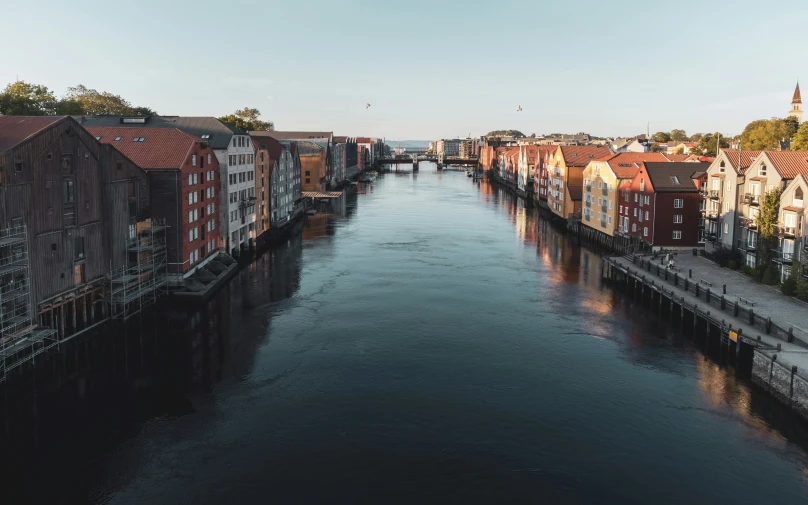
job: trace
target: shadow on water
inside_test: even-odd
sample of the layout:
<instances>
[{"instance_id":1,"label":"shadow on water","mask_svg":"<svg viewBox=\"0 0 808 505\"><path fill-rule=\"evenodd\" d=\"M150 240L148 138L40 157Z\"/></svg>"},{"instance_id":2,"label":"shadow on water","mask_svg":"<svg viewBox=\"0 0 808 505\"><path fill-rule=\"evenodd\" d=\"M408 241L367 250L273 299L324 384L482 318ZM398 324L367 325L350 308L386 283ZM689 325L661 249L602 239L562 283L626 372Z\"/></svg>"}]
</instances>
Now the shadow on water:
<instances>
[{"instance_id":1,"label":"shadow on water","mask_svg":"<svg viewBox=\"0 0 808 505\"><path fill-rule=\"evenodd\" d=\"M0 483L5 503L99 503L129 484L136 467L149 467L152 455L164 452L161 443L186 442L205 458L212 454L198 449L209 434L194 424L197 413L225 419L223 392L251 380L261 352L272 344L273 324L302 302L303 268L333 259L338 238L354 233L349 223L358 216L358 198L375 198L381 190L372 184L361 184L348 190L336 207L309 217L298 232L272 250L258 253L233 281L202 307L176 307L166 303L123 324L117 323L75 341L39 362L33 374L0 386ZM807 424L737 373L724 356L706 349L704 341L659 319L652 308L601 282L599 254L579 245L538 210L488 182L468 182L474 189L455 196L476 198L493 209L531 260L512 266L520 272L513 289L520 291L519 303L538 305L559 319L556 327L548 329L564 337L609 342L619 360L666 377L693 376L707 414L726 421L742 419L748 444L759 443L790 451L808 480L808 460L794 448L808 449ZM324 491L312 485L310 466L326 470L320 482L331 487L330 496L352 502L345 479L355 488L373 489L380 495L398 490L404 496L415 491L405 479L434 474L436 491L473 486L491 490L491 497L535 498L539 478L551 498L557 492L560 502L580 485L580 477L556 468L517 467L505 474L483 445L501 442L484 440L464 454L460 443L449 444L461 421L446 429L440 445L453 447L437 454L427 446L409 447L413 440L378 434L375 446L370 435L357 444L322 430L302 435L308 441L302 445L272 444L270 455L259 442L274 435L250 433L258 453L244 450L244 458L256 457L255 464L230 471L245 472L257 482L285 483L315 503ZM297 420L323 407L321 425L330 426L331 416L345 416L344 425L359 425L362 433L375 433L391 425L423 435L442 422L385 401L389 394L352 398L341 391L332 398L317 398L315 405L289 403L291 429L274 417L274 429L297 430ZM481 404L461 402L466 385L454 391L461 409L445 411L440 397L414 389L409 380L389 384L392 392L462 420L487 410ZM536 413L514 446L521 447L546 424L560 431L543 442L549 448L562 429ZM519 371L518 380L501 386L504 397L527 386L521 380L542 367L532 364L530 371ZM381 179L428 181L433 177L424 165L420 173L385 174ZM368 417L384 419L387 414L382 406L392 409L390 414L412 416L412 422L397 425L398 419L363 426ZM668 399L657 409L672 415L697 407ZM524 405L508 405L497 413L515 424ZM176 480L180 489L189 477L176 472L157 480ZM603 456L580 447L582 464ZM435 378L429 385L444 387L443 362ZM453 494L434 495L432 502L452 502ZM354 406L361 415L352 418L341 409ZM500 461L520 460L517 448ZM273 404L259 416L279 416ZM235 415L250 418L250 403ZM364 373L365 363L344 362ZM127 453L117 464L109 454ZM169 432L151 440L150 433ZM360 468L354 475L341 468ZM365 383L362 374L353 387ZM366 352L358 345L351 352ZM559 455L573 449L563 446ZM172 468L184 467L180 460Z\"/></svg>"}]
</instances>

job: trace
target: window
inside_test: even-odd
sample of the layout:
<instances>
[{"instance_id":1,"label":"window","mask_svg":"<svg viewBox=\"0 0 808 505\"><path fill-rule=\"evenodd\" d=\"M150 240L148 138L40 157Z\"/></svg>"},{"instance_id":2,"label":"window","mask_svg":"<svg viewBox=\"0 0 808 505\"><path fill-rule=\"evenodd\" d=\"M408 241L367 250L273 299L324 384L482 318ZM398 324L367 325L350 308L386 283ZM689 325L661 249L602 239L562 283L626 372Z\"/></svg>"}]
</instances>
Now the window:
<instances>
[{"instance_id":1,"label":"window","mask_svg":"<svg viewBox=\"0 0 808 505\"><path fill-rule=\"evenodd\" d=\"M724 205L724 210L725 212L729 212L730 210L730 206L729 202L725 202Z\"/></svg>"},{"instance_id":2,"label":"window","mask_svg":"<svg viewBox=\"0 0 808 505\"><path fill-rule=\"evenodd\" d=\"M634 217L638 217L636 216L638 215L637 208L634 208L633 211L634 211L633 213Z\"/></svg>"},{"instance_id":3,"label":"window","mask_svg":"<svg viewBox=\"0 0 808 505\"><path fill-rule=\"evenodd\" d=\"M193 204L193 194L194 193L190 192L188 194L188 203L189 205Z\"/></svg>"},{"instance_id":4,"label":"window","mask_svg":"<svg viewBox=\"0 0 808 505\"><path fill-rule=\"evenodd\" d=\"M636 192L634 195L634 199L635 203L638 202L638 195Z\"/></svg>"},{"instance_id":5,"label":"window","mask_svg":"<svg viewBox=\"0 0 808 505\"><path fill-rule=\"evenodd\" d=\"M188 177L188 186L193 185L193 179L191 174L189 174Z\"/></svg>"},{"instance_id":6,"label":"window","mask_svg":"<svg viewBox=\"0 0 808 505\"><path fill-rule=\"evenodd\" d=\"M672 233L672 238L675 240L679 240L682 238L682 234L681 230L674 230Z\"/></svg>"},{"instance_id":7,"label":"window","mask_svg":"<svg viewBox=\"0 0 808 505\"><path fill-rule=\"evenodd\" d=\"M762 176L766 176L767 174L767 168L765 164L761 164L761 165L759 169L759 175Z\"/></svg>"},{"instance_id":8,"label":"window","mask_svg":"<svg viewBox=\"0 0 808 505\"><path fill-rule=\"evenodd\" d=\"M670 176L672 183L677 185L680 184L678 177L673 175L671 176Z\"/></svg>"},{"instance_id":9,"label":"window","mask_svg":"<svg viewBox=\"0 0 808 505\"><path fill-rule=\"evenodd\" d=\"M198 197L199 193L195 191L194 193L193 191L193 203L197 203L198 201Z\"/></svg>"},{"instance_id":10,"label":"window","mask_svg":"<svg viewBox=\"0 0 808 505\"><path fill-rule=\"evenodd\" d=\"M310 179L308 178L306 178L305 181L306 184L309 184L310 183Z\"/></svg>"},{"instance_id":11,"label":"window","mask_svg":"<svg viewBox=\"0 0 808 505\"><path fill-rule=\"evenodd\" d=\"M723 161L721 161L719 167L719 172L723 172L722 173L725 171L725 162Z\"/></svg>"},{"instance_id":12,"label":"window","mask_svg":"<svg viewBox=\"0 0 808 505\"><path fill-rule=\"evenodd\" d=\"M724 234L729 234L729 223L726 223L726 221L723 225L723 230Z\"/></svg>"},{"instance_id":13,"label":"window","mask_svg":"<svg viewBox=\"0 0 808 505\"><path fill-rule=\"evenodd\" d=\"M648 236L648 229L649 228L645 227L643 229L643 234L644 236Z\"/></svg>"},{"instance_id":14,"label":"window","mask_svg":"<svg viewBox=\"0 0 808 505\"><path fill-rule=\"evenodd\" d=\"M602 205L602 198L598 198L598 205Z\"/></svg>"},{"instance_id":15,"label":"window","mask_svg":"<svg viewBox=\"0 0 808 505\"><path fill-rule=\"evenodd\" d=\"M188 222L191 223L193 222L193 211L189 211L188 214Z\"/></svg>"},{"instance_id":16,"label":"window","mask_svg":"<svg viewBox=\"0 0 808 505\"><path fill-rule=\"evenodd\" d=\"M73 243L74 241L74 261L78 261L83 260L85 256L84 243L84 237L75 237Z\"/></svg>"},{"instance_id":17,"label":"window","mask_svg":"<svg viewBox=\"0 0 808 505\"><path fill-rule=\"evenodd\" d=\"M197 156L196 154L192 154L191 159L191 164L194 166L198 165L197 164Z\"/></svg>"},{"instance_id":18,"label":"window","mask_svg":"<svg viewBox=\"0 0 808 505\"><path fill-rule=\"evenodd\" d=\"M193 241L194 236L193 231L193 229L189 229L189 243Z\"/></svg>"},{"instance_id":19,"label":"window","mask_svg":"<svg viewBox=\"0 0 808 505\"><path fill-rule=\"evenodd\" d=\"M674 199L674 208L683 208L683 199Z\"/></svg>"},{"instance_id":20,"label":"window","mask_svg":"<svg viewBox=\"0 0 808 505\"><path fill-rule=\"evenodd\" d=\"M70 203L75 201L75 196L74 181L71 179L65 179L63 183L63 203Z\"/></svg>"},{"instance_id":21,"label":"window","mask_svg":"<svg viewBox=\"0 0 808 505\"><path fill-rule=\"evenodd\" d=\"M649 220L649 212L647 211L645 211L645 219L646 221Z\"/></svg>"},{"instance_id":22,"label":"window","mask_svg":"<svg viewBox=\"0 0 808 505\"><path fill-rule=\"evenodd\" d=\"M650 197L651 196L647 195L643 198L645 199L645 203L646 205L650 205Z\"/></svg>"},{"instance_id":23,"label":"window","mask_svg":"<svg viewBox=\"0 0 808 505\"><path fill-rule=\"evenodd\" d=\"M683 221L683 216L681 215L674 215L673 218L673 222L676 224L681 224Z\"/></svg>"},{"instance_id":24,"label":"window","mask_svg":"<svg viewBox=\"0 0 808 505\"><path fill-rule=\"evenodd\" d=\"M602 189L602 181L598 181L598 189Z\"/></svg>"},{"instance_id":25,"label":"window","mask_svg":"<svg viewBox=\"0 0 808 505\"><path fill-rule=\"evenodd\" d=\"M632 232L636 232L637 231L637 227L636 223L633 223L632 226Z\"/></svg>"},{"instance_id":26,"label":"window","mask_svg":"<svg viewBox=\"0 0 808 505\"><path fill-rule=\"evenodd\" d=\"M598 212L598 216L597 214L598 219L601 219L601 212Z\"/></svg>"},{"instance_id":27,"label":"window","mask_svg":"<svg viewBox=\"0 0 808 505\"><path fill-rule=\"evenodd\" d=\"M122 139L120 138L122 137L118 136L114 138L114 142L118 142Z\"/></svg>"},{"instance_id":28,"label":"window","mask_svg":"<svg viewBox=\"0 0 808 505\"><path fill-rule=\"evenodd\" d=\"M611 210L613 207L613 203L610 199L609 201L609 209Z\"/></svg>"},{"instance_id":29,"label":"window","mask_svg":"<svg viewBox=\"0 0 808 505\"><path fill-rule=\"evenodd\" d=\"M610 215L608 218L608 223L611 224L612 224L612 218Z\"/></svg>"}]
</instances>

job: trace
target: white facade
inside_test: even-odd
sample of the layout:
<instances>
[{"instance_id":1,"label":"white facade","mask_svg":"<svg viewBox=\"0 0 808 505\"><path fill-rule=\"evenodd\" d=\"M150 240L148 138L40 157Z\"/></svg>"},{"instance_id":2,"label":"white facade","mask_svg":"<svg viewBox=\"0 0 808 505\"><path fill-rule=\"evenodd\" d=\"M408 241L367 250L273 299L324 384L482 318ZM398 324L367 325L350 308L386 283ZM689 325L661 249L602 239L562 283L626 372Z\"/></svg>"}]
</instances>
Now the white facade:
<instances>
[{"instance_id":1,"label":"white facade","mask_svg":"<svg viewBox=\"0 0 808 505\"><path fill-rule=\"evenodd\" d=\"M222 149L215 150L220 166L220 192L219 209L220 233L222 242L228 251L248 246L251 239L255 239L255 151L249 136L234 134L231 139L226 150Z\"/></svg>"},{"instance_id":2,"label":"white facade","mask_svg":"<svg viewBox=\"0 0 808 505\"><path fill-rule=\"evenodd\" d=\"M455 156L459 155L461 140L459 139L444 139L437 141L436 154L440 155L442 154L445 156Z\"/></svg>"},{"instance_id":3,"label":"white facade","mask_svg":"<svg viewBox=\"0 0 808 505\"><path fill-rule=\"evenodd\" d=\"M271 227L282 226L288 222L292 216L295 203L301 196L300 166L296 166L294 155L288 142L280 142L283 148L280 157L273 170L271 178L272 193L271 198Z\"/></svg>"}]
</instances>

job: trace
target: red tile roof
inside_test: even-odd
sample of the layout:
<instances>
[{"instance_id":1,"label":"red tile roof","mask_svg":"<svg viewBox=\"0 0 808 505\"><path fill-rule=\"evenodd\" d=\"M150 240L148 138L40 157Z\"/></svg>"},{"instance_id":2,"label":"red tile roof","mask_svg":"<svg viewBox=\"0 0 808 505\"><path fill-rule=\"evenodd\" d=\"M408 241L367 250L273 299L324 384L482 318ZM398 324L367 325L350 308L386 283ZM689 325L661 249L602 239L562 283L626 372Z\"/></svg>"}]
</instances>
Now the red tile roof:
<instances>
[{"instance_id":1,"label":"red tile roof","mask_svg":"<svg viewBox=\"0 0 808 505\"><path fill-rule=\"evenodd\" d=\"M528 145L523 147L526 151L527 163L530 164L535 165L538 155L539 151L538 146L532 145Z\"/></svg>"},{"instance_id":2,"label":"red tile roof","mask_svg":"<svg viewBox=\"0 0 808 505\"><path fill-rule=\"evenodd\" d=\"M66 118L68 116L6 116L0 115L0 153L6 151L54 124Z\"/></svg>"},{"instance_id":3,"label":"red tile roof","mask_svg":"<svg viewBox=\"0 0 808 505\"><path fill-rule=\"evenodd\" d=\"M610 156L604 160L618 179L630 179L634 177L639 170L639 164L643 162L668 162L669 160L661 153L646 152L641 153L631 152L624 152Z\"/></svg>"},{"instance_id":4,"label":"red tile roof","mask_svg":"<svg viewBox=\"0 0 808 505\"><path fill-rule=\"evenodd\" d=\"M719 151L723 152L733 168L741 175L754 161L756 157L760 155L762 151L740 151L740 166L738 166L739 155L739 151L734 149L722 149Z\"/></svg>"},{"instance_id":5,"label":"red tile roof","mask_svg":"<svg viewBox=\"0 0 808 505\"><path fill-rule=\"evenodd\" d=\"M808 151L765 151L765 155L783 179L793 179L798 173L808 177Z\"/></svg>"},{"instance_id":6,"label":"red tile roof","mask_svg":"<svg viewBox=\"0 0 808 505\"><path fill-rule=\"evenodd\" d=\"M669 161L674 162L683 162L687 161L690 157L689 155L679 154L681 155L673 154L666 154L665 156Z\"/></svg>"},{"instance_id":7,"label":"red tile roof","mask_svg":"<svg viewBox=\"0 0 808 505\"><path fill-rule=\"evenodd\" d=\"M86 129L93 135L100 138L101 143L112 145L143 169L181 169L187 158L191 149L196 142L204 142L200 139L174 128L145 128L123 127L90 127ZM141 138L145 139L141 142L134 142L132 138ZM120 136L119 142L114 140Z\"/></svg>"},{"instance_id":8,"label":"red tile roof","mask_svg":"<svg viewBox=\"0 0 808 505\"><path fill-rule=\"evenodd\" d=\"M782 209L786 211L799 212L803 212L805 209L803 207L791 206L787 206Z\"/></svg>"},{"instance_id":9,"label":"red tile roof","mask_svg":"<svg viewBox=\"0 0 808 505\"><path fill-rule=\"evenodd\" d=\"M561 146L561 151L567 166L576 167L585 167L588 163L594 159L602 159L612 155L611 151L607 147L597 146L585 145L583 146Z\"/></svg>"}]
</instances>

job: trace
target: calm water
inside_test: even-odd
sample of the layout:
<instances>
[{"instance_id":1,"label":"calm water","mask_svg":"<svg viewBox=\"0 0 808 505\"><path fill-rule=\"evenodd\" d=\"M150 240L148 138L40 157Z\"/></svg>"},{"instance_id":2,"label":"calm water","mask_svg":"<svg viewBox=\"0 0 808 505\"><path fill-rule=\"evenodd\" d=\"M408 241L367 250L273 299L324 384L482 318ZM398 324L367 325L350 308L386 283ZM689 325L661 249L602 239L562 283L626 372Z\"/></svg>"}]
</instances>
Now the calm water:
<instances>
[{"instance_id":1,"label":"calm water","mask_svg":"<svg viewBox=\"0 0 808 505\"><path fill-rule=\"evenodd\" d=\"M1 503L217 504L222 503L658 503L808 503L807 427L678 332L656 323L648 310L600 284L598 255L576 246L509 195L457 172L438 173L426 164L419 174L388 174L346 199L343 215L314 217L296 239L251 264L203 310L165 309L76 344L50 360L30 383L1 386L2 444Z\"/></svg>"}]
</instances>

